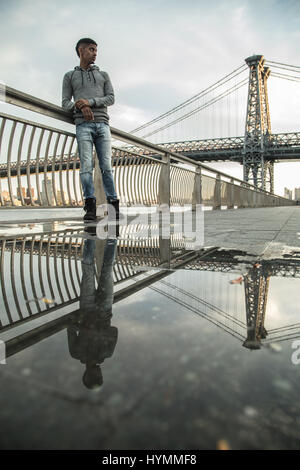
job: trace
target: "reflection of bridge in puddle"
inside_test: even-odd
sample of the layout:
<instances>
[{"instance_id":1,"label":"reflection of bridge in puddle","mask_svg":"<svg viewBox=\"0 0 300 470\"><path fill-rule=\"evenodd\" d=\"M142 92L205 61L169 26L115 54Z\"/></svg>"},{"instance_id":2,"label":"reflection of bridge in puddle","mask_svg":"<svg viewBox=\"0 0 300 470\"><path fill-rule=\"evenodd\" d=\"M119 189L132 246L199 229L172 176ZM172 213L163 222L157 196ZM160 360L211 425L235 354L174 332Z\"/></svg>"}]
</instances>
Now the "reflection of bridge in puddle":
<instances>
[{"instance_id":1,"label":"reflection of bridge in puddle","mask_svg":"<svg viewBox=\"0 0 300 470\"><path fill-rule=\"evenodd\" d=\"M201 249L197 251L187 250L185 241L177 234L167 241L159 237L139 239L124 236L118 239L114 262L112 266L113 303L123 300L145 288L149 288L169 302L174 302L233 336L248 349L258 349L263 345L300 337L300 323L295 322L279 327L266 329L265 325L270 277L298 278L300 274L300 262L294 256L277 260L256 260L248 254L240 251L228 251L218 248ZM65 328L83 314L83 285L95 284L96 291L102 288L98 282L104 265L106 241L88 235L81 229L68 229L64 231L1 238L1 291L4 308L1 314L0 334L9 334L10 338L6 342L8 356L13 354ZM84 278L84 249L93 245L93 272L88 284Z\"/></svg>"}]
</instances>

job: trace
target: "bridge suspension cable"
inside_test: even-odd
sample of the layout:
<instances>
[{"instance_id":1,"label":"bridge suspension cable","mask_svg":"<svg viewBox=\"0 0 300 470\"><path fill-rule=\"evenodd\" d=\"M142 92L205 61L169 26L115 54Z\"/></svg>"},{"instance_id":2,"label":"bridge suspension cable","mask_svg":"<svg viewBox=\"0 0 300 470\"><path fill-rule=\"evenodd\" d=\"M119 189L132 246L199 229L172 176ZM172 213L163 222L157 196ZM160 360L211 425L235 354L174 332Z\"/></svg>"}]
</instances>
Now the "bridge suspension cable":
<instances>
[{"instance_id":1,"label":"bridge suspension cable","mask_svg":"<svg viewBox=\"0 0 300 470\"><path fill-rule=\"evenodd\" d=\"M172 126L177 123L182 121L204 109L216 103L245 85L248 83L248 78L242 80L230 88L226 90L216 97L212 98L208 101L191 111L164 125L156 129L149 133L142 136L144 139L166 129Z\"/></svg>"},{"instance_id":2,"label":"bridge suspension cable","mask_svg":"<svg viewBox=\"0 0 300 470\"><path fill-rule=\"evenodd\" d=\"M236 92L247 83L248 79L244 79L237 82L237 78L241 78L240 75L249 69L246 65L241 65L230 73L182 103L131 131L133 134L138 133L143 138L148 138L156 134L156 139L158 134L186 120L188 120L189 126L188 134L194 133L191 129L197 121L199 127L199 117L197 117L198 121L188 119L201 111L206 109L211 106L210 115L205 118L204 124L205 128L210 125L206 123L212 119L215 123L219 116L223 116L223 121L228 123L228 135L230 134L229 123L233 116L228 97L231 93ZM300 66L296 66L289 64L268 60L264 63L272 69L271 77L297 82L300 81ZM227 111L232 113L224 119L224 103L219 106L217 117L214 113L216 112L214 105L227 96ZM181 123L176 129L172 129L171 133L183 133L183 128ZM226 84L233 80L235 80L235 85L224 90ZM219 95L215 96L216 91L220 91ZM236 109L236 116L241 112ZM204 129L202 122L202 130L207 133ZM236 95L236 102L238 98ZM237 102L235 106L237 109Z\"/></svg>"},{"instance_id":3,"label":"bridge suspension cable","mask_svg":"<svg viewBox=\"0 0 300 470\"><path fill-rule=\"evenodd\" d=\"M266 65L267 65L272 68L271 69L271 75L269 76L284 79L292 81L300 81L300 72L300 67L282 63L271 61L266 61ZM291 72L295 74L299 74L299 75L292 75L285 72ZM278 69L280 70L275 70Z\"/></svg>"},{"instance_id":4,"label":"bridge suspension cable","mask_svg":"<svg viewBox=\"0 0 300 470\"><path fill-rule=\"evenodd\" d=\"M279 78L292 81L299 82L300 80L300 76L296 77L298 76L287 75L289 74L275 73L273 72L271 76L277 78Z\"/></svg>"},{"instance_id":5,"label":"bridge suspension cable","mask_svg":"<svg viewBox=\"0 0 300 470\"><path fill-rule=\"evenodd\" d=\"M269 329L268 332L277 333L278 331L282 331L287 329L291 329L298 328L300 327L300 323L298 322L299 323L290 324L292 325L287 325L285 326L272 329Z\"/></svg>"},{"instance_id":6,"label":"bridge suspension cable","mask_svg":"<svg viewBox=\"0 0 300 470\"><path fill-rule=\"evenodd\" d=\"M232 320L233 323L240 327L245 328L245 323L241 321L237 318L234 316L209 302L191 293L183 289L164 280L160 280L159 282L170 288L175 290L184 295L188 298L192 300L196 300L197 302L202 304L221 316L226 320L227 319Z\"/></svg>"},{"instance_id":7,"label":"bridge suspension cable","mask_svg":"<svg viewBox=\"0 0 300 470\"><path fill-rule=\"evenodd\" d=\"M157 287L152 285L150 288L155 291L172 300L176 303L191 311L201 317L207 320L222 330L228 333L240 341L243 341L244 339L243 335L242 335L236 331L231 327L225 324L221 321L202 311L198 308L191 305L186 301L175 296L168 292Z\"/></svg>"},{"instance_id":8,"label":"bridge suspension cable","mask_svg":"<svg viewBox=\"0 0 300 470\"><path fill-rule=\"evenodd\" d=\"M191 104L200 98L202 98L213 91L222 86L242 73L248 69L247 65L242 65L213 84L182 103L152 120L135 129L131 131L132 134L136 133L148 127L173 114L174 113L179 111Z\"/></svg>"},{"instance_id":9,"label":"bridge suspension cable","mask_svg":"<svg viewBox=\"0 0 300 470\"><path fill-rule=\"evenodd\" d=\"M289 67L291 70L292 71L299 71L300 73L300 66L296 66L288 64L286 64L278 62L267 60L266 61L266 65L270 65L271 67L280 68L288 70L290 70L285 67Z\"/></svg>"}]
</instances>

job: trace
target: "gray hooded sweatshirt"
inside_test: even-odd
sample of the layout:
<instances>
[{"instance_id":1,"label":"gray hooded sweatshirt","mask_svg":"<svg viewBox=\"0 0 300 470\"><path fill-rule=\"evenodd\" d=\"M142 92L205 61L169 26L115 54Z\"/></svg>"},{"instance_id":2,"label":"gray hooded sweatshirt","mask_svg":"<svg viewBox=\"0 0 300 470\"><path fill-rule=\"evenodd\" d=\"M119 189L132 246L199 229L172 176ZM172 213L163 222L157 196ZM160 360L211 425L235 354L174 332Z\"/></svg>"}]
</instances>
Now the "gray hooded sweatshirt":
<instances>
[{"instance_id":1,"label":"gray hooded sweatshirt","mask_svg":"<svg viewBox=\"0 0 300 470\"><path fill-rule=\"evenodd\" d=\"M77 125L85 121L82 112L75 107L75 102L80 99L84 99L88 100L94 115L95 122L109 122L109 117L107 111L107 106L114 104L114 91L108 75L106 72L100 71L99 67L95 65L91 65L88 70L86 70L78 66L64 75L62 90L62 107L68 111L73 111L74 122ZM74 101L71 100L73 96Z\"/></svg>"}]
</instances>

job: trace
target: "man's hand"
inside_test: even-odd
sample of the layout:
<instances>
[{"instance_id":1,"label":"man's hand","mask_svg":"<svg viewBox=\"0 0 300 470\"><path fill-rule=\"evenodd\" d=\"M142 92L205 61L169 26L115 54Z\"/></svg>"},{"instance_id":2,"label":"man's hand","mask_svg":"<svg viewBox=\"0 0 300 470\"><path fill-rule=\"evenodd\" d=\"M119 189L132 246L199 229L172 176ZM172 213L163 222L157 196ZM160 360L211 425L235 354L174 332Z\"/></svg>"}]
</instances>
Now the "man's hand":
<instances>
[{"instance_id":1,"label":"man's hand","mask_svg":"<svg viewBox=\"0 0 300 470\"><path fill-rule=\"evenodd\" d=\"M80 110L84 107L82 106L90 106L89 101L85 99L80 99L75 102L75 106Z\"/></svg>"},{"instance_id":2,"label":"man's hand","mask_svg":"<svg viewBox=\"0 0 300 470\"><path fill-rule=\"evenodd\" d=\"M85 120L88 121L93 121L94 119L94 115L90 107L88 106L83 106L81 109L81 111L83 115Z\"/></svg>"}]
</instances>

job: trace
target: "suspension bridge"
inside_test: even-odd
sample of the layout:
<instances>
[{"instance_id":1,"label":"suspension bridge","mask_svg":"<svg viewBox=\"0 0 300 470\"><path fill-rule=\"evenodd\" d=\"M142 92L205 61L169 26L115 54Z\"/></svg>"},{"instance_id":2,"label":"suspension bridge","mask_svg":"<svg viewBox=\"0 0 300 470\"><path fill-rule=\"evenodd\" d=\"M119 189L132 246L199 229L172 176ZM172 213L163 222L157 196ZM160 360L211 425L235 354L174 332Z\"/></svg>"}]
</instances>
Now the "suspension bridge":
<instances>
[{"instance_id":1,"label":"suspension bridge","mask_svg":"<svg viewBox=\"0 0 300 470\"><path fill-rule=\"evenodd\" d=\"M205 162L222 161L232 161L242 163L244 180L252 183L257 187L274 192L274 163L283 160L300 160L300 132L282 133L274 134L271 130L271 121L267 83L270 76L280 80L297 83L300 81L300 67L273 61L266 61L262 55L255 55L245 59L246 64L241 66L209 87L165 113L139 127L134 129L130 132L146 139L154 140L166 149L180 153L192 159ZM166 142L172 131L173 137L186 134L187 138L180 141ZM199 139L199 134L207 133L211 135L219 131L219 138ZM243 136L232 136L234 126L236 132L242 125L245 130ZM248 92L247 99L244 92L242 101L240 94L248 85ZM211 120L203 111L210 110L216 107L211 114ZM246 110L246 123L242 115ZM225 133L227 137L220 137ZM248 72L249 76L245 77Z\"/></svg>"}]
</instances>

